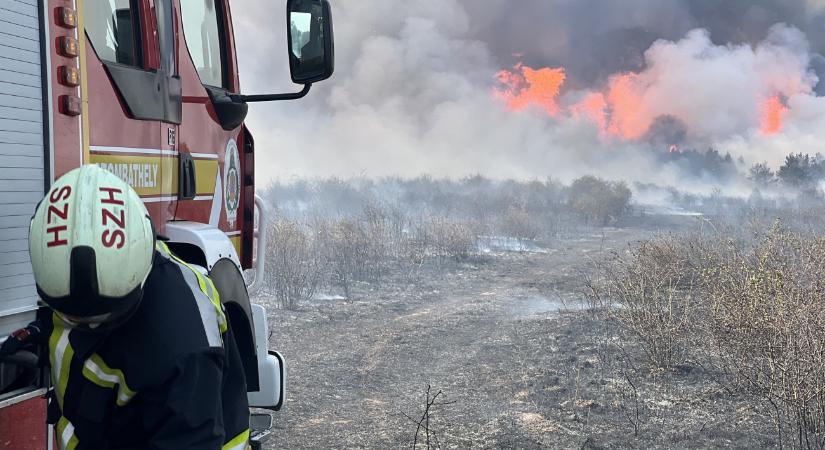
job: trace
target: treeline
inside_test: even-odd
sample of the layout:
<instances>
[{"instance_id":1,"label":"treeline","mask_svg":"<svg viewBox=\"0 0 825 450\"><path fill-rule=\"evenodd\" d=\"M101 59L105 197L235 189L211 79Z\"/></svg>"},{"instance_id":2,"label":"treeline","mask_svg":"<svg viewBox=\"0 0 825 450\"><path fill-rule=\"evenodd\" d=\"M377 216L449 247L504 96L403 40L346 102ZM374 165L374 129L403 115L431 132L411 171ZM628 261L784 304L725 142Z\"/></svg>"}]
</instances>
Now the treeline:
<instances>
[{"instance_id":1,"label":"treeline","mask_svg":"<svg viewBox=\"0 0 825 450\"><path fill-rule=\"evenodd\" d=\"M730 179L738 176L739 170L738 165L744 166L744 161L740 159L736 160L728 153L722 154L716 150L711 148L704 151L700 151L692 149L679 149L673 146L670 151L666 152L660 153L658 159L663 162L673 164L680 168L683 173L690 176L705 179L721 181Z\"/></svg>"},{"instance_id":2,"label":"treeline","mask_svg":"<svg viewBox=\"0 0 825 450\"><path fill-rule=\"evenodd\" d=\"M819 195L821 191L820 185L825 179L825 157L820 154L813 155L798 153L787 156L783 165L776 172L765 163L756 164L750 168L749 177L756 187L762 189L779 186L811 194Z\"/></svg>"},{"instance_id":3,"label":"treeline","mask_svg":"<svg viewBox=\"0 0 825 450\"><path fill-rule=\"evenodd\" d=\"M657 159L665 164L672 164L679 168L684 175L713 183L725 183L746 178L757 191L782 191L793 194L804 194L808 196L825 196L821 185L825 179L825 155L819 154L794 153L787 155L782 165L775 170L766 162L758 163L748 167L742 157L734 159L729 153L723 154L712 148L702 151L672 147L669 152L657 153Z\"/></svg>"},{"instance_id":4,"label":"treeline","mask_svg":"<svg viewBox=\"0 0 825 450\"><path fill-rule=\"evenodd\" d=\"M520 216L528 216L536 220L537 236L523 236L535 239L565 226L577 227L581 225L602 226L618 223L627 213L633 195L625 182L614 182L591 176L584 176L567 185L553 179L524 181L498 181L479 176L468 177L459 180L439 179L424 176L412 179L392 178L371 179L365 178L345 179L333 178L272 183L264 192L264 197L281 217L300 219L308 216L323 217L347 217L356 215L368 207L378 207L411 217L430 216L459 220L470 220L483 225L487 233L510 233L505 224Z\"/></svg>"}]
</instances>

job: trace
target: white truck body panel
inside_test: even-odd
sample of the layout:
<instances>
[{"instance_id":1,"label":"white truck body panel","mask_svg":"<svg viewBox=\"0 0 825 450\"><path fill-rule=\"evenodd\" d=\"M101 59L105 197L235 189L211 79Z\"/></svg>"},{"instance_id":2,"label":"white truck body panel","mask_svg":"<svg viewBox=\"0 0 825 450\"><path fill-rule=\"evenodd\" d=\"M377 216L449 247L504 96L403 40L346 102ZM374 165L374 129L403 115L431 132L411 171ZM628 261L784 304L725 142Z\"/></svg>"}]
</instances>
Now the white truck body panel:
<instances>
[{"instance_id":1,"label":"white truck body panel","mask_svg":"<svg viewBox=\"0 0 825 450\"><path fill-rule=\"evenodd\" d=\"M221 259L228 259L232 261L238 269L242 272L240 260L234 247L225 233L217 228L207 224L192 222L177 221L166 223L166 236L173 242L179 242L194 245L203 251L207 265L206 269L211 270L214 265Z\"/></svg>"}]
</instances>

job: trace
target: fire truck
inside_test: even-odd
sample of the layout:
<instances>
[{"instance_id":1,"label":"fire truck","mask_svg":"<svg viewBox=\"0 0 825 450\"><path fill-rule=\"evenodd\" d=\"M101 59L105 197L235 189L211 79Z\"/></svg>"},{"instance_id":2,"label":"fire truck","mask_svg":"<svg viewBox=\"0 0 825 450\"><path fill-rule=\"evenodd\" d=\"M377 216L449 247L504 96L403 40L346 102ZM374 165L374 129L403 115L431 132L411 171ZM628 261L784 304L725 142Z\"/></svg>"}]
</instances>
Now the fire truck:
<instances>
[{"instance_id":1,"label":"fire truck","mask_svg":"<svg viewBox=\"0 0 825 450\"><path fill-rule=\"evenodd\" d=\"M286 394L286 364L280 353L269 350L267 314L263 307L249 302L264 273L267 212L255 190L255 141L244 123L250 102L293 100L306 96L312 84L331 77L335 65L330 5L327 0L287 0L286 5L287 56L293 82L304 87L294 94L244 95L240 88L230 0L0 0L0 288L0 339L31 321L39 305L28 254L27 231L34 209L55 178L83 164L98 164L126 180L141 196L159 233L168 238L171 250L213 278L240 348L252 407L279 411ZM39 450L54 447L54 435L46 424L44 395L49 387L46 371L14 360L0 363L0 449ZM268 414L257 428L263 434L271 421ZM271 9L273 1L260 1L261 10Z\"/></svg>"}]
</instances>

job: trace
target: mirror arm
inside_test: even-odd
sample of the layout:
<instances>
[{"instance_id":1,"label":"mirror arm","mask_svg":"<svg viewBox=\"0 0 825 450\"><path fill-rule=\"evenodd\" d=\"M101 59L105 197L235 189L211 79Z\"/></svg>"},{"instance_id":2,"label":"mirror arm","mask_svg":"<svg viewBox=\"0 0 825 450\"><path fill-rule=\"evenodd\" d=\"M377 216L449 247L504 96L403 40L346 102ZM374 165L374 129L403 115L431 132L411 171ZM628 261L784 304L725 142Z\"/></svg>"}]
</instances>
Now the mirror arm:
<instances>
[{"instance_id":1,"label":"mirror arm","mask_svg":"<svg viewBox=\"0 0 825 450\"><path fill-rule=\"evenodd\" d=\"M304 85L303 89L299 92L295 93L282 94L252 95L230 94L232 101L236 103L263 102L289 100L296 100L305 97L309 92L312 84L309 83Z\"/></svg>"}]
</instances>

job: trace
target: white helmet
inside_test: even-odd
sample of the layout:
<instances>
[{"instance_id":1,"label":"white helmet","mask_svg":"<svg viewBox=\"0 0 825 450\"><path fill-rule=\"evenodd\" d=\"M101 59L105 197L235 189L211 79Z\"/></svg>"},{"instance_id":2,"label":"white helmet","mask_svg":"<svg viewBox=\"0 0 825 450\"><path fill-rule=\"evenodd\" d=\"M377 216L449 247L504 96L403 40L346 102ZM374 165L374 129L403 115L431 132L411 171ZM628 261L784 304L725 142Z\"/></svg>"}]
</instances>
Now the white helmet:
<instances>
[{"instance_id":1,"label":"white helmet","mask_svg":"<svg viewBox=\"0 0 825 450\"><path fill-rule=\"evenodd\" d=\"M137 308L141 300L143 287L151 269L154 255L155 233L146 208L136 192L126 183L114 174L95 165L87 165L71 171L57 180L37 208L30 225L29 246L32 265L38 293L45 302L71 325L97 327L101 324L117 324L129 317Z\"/></svg>"}]
</instances>

